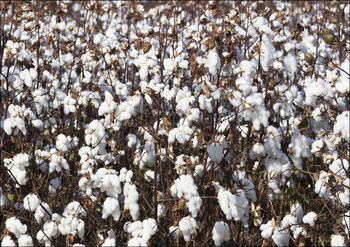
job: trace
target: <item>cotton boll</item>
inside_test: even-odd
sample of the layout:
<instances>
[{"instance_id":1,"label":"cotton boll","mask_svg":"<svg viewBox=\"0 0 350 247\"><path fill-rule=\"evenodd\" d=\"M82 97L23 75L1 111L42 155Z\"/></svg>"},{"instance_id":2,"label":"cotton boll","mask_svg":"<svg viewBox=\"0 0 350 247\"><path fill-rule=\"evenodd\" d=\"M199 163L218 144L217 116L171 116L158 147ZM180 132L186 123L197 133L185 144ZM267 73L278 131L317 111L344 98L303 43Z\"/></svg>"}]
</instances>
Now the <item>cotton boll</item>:
<instances>
[{"instance_id":1,"label":"cotton boll","mask_svg":"<svg viewBox=\"0 0 350 247\"><path fill-rule=\"evenodd\" d=\"M220 57L219 56L216 51L216 49L214 49L210 51L207 58L205 66L208 68L210 73L215 76L216 74L217 76L217 71L220 69L221 65Z\"/></svg>"},{"instance_id":2,"label":"cotton boll","mask_svg":"<svg viewBox=\"0 0 350 247\"><path fill-rule=\"evenodd\" d=\"M345 233L347 234L349 240L350 230L349 231L350 227L350 210L348 211L344 214L344 216L342 221L342 225L343 224L345 229Z\"/></svg>"},{"instance_id":3,"label":"cotton boll","mask_svg":"<svg viewBox=\"0 0 350 247\"><path fill-rule=\"evenodd\" d=\"M222 221L218 222L216 222L212 231L212 238L214 241L216 246L220 246L222 243L222 242L230 240L230 235L229 228L228 224Z\"/></svg>"},{"instance_id":4,"label":"cotton boll","mask_svg":"<svg viewBox=\"0 0 350 247\"><path fill-rule=\"evenodd\" d=\"M21 235L19 239L18 240L18 245L19 247L23 246L24 247L29 246L33 246L33 241L31 236L27 235Z\"/></svg>"},{"instance_id":5,"label":"cotton boll","mask_svg":"<svg viewBox=\"0 0 350 247\"><path fill-rule=\"evenodd\" d=\"M115 238L107 237L104 242L101 246L102 247L113 247L111 246L115 247L116 245L116 240Z\"/></svg>"},{"instance_id":6,"label":"cotton boll","mask_svg":"<svg viewBox=\"0 0 350 247\"><path fill-rule=\"evenodd\" d=\"M24 204L24 208L29 211L33 212L37 209L41 202L41 201L38 197L38 196L33 193L29 193L23 200Z\"/></svg>"},{"instance_id":7,"label":"cotton boll","mask_svg":"<svg viewBox=\"0 0 350 247\"><path fill-rule=\"evenodd\" d=\"M304 213L302 205L298 202L294 203L291 207L291 215L295 216L296 218L297 216L297 222L299 225L302 221L302 220Z\"/></svg>"},{"instance_id":8,"label":"cotton boll","mask_svg":"<svg viewBox=\"0 0 350 247\"><path fill-rule=\"evenodd\" d=\"M265 156L266 154L265 149L263 145L259 143L255 143L250 151L249 156L251 159L255 159L259 157Z\"/></svg>"},{"instance_id":9,"label":"cotton boll","mask_svg":"<svg viewBox=\"0 0 350 247\"><path fill-rule=\"evenodd\" d=\"M131 238L128 242L128 246L132 247L137 246L148 246L146 241L142 238Z\"/></svg>"},{"instance_id":10,"label":"cotton boll","mask_svg":"<svg viewBox=\"0 0 350 247\"><path fill-rule=\"evenodd\" d=\"M238 189L236 194L233 195L230 191L226 190L223 190L219 191L218 195L218 199L220 206L221 210L223 211L226 216L227 221L232 219L232 218L236 221L241 221L244 225L245 229L246 228L248 227L249 209L249 202L245 196L243 190Z\"/></svg>"},{"instance_id":11,"label":"cotton boll","mask_svg":"<svg viewBox=\"0 0 350 247\"><path fill-rule=\"evenodd\" d=\"M223 146L221 144L217 143L210 143L207 147L207 151L211 160L217 164L219 164L221 162L223 153Z\"/></svg>"},{"instance_id":12,"label":"cotton boll","mask_svg":"<svg viewBox=\"0 0 350 247\"><path fill-rule=\"evenodd\" d=\"M136 185L128 183L125 183L123 191L124 197L125 195L124 207L125 209L129 209L130 211L131 217L132 215L133 220L138 220L140 214L139 209L138 201L139 197L139 193L137 192Z\"/></svg>"},{"instance_id":13,"label":"cotton boll","mask_svg":"<svg viewBox=\"0 0 350 247\"><path fill-rule=\"evenodd\" d=\"M1 209L6 207L8 204L8 200L6 196L3 192L2 186L1 188L0 186L0 207Z\"/></svg>"},{"instance_id":14,"label":"cotton boll","mask_svg":"<svg viewBox=\"0 0 350 247\"><path fill-rule=\"evenodd\" d=\"M344 237L338 234L335 234L331 236L331 246L334 247L332 246L337 247L344 247L346 246L345 242Z\"/></svg>"},{"instance_id":15,"label":"cotton boll","mask_svg":"<svg viewBox=\"0 0 350 247\"><path fill-rule=\"evenodd\" d=\"M109 173L105 174L102 178L101 188L101 192L105 192L106 190L106 194L115 198L118 198L119 195L122 191L119 178L117 174L111 170L110 169Z\"/></svg>"},{"instance_id":16,"label":"cotton boll","mask_svg":"<svg viewBox=\"0 0 350 247\"><path fill-rule=\"evenodd\" d=\"M261 232L261 236L265 239L269 239L272 235L273 231L274 233L275 225L275 221L273 220L271 220L266 223L267 224L262 224L260 227Z\"/></svg>"},{"instance_id":17,"label":"cotton boll","mask_svg":"<svg viewBox=\"0 0 350 247\"><path fill-rule=\"evenodd\" d=\"M202 200L201 197L198 196L190 198L186 204L186 205L190 212L192 216L193 217L197 217L199 211L202 204Z\"/></svg>"},{"instance_id":18,"label":"cotton boll","mask_svg":"<svg viewBox=\"0 0 350 247\"><path fill-rule=\"evenodd\" d=\"M73 244L72 247L85 247L85 245L78 243ZM109 245L109 246L113 246L113 245ZM115 245L114 245L115 246Z\"/></svg>"},{"instance_id":19,"label":"cotton boll","mask_svg":"<svg viewBox=\"0 0 350 247\"><path fill-rule=\"evenodd\" d=\"M143 220L142 225L143 230L142 237L145 241L146 242L148 242L152 235L154 235L157 231L157 224L155 220L151 218L150 218Z\"/></svg>"},{"instance_id":20,"label":"cotton boll","mask_svg":"<svg viewBox=\"0 0 350 247\"><path fill-rule=\"evenodd\" d=\"M198 227L197 223L194 218L190 217L187 216L187 217L182 218L179 223L179 229L181 232L186 242L190 241L191 237L192 234L196 233L196 229L198 229Z\"/></svg>"},{"instance_id":21,"label":"cotton boll","mask_svg":"<svg viewBox=\"0 0 350 247\"><path fill-rule=\"evenodd\" d=\"M3 238L1 242L1 246L8 247L16 247L16 245L14 241L12 240L11 236L7 236L3 237Z\"/></svg>"},{"instance_id":22,"label":"cotton boll","mask_svg":"<svg viewBox=\"0 0 350 247\"><path fill-rule=\"evenodd\" d=\"M345 141L350 142L350 132L349 128L350 122L349 111L344 111L343 113L337 116L335 125L333 126L334 133L341 133Z\"/></svg>"},{"instance_id":23,"label":"cotton boll","mask_svg":"<svg viewBox=\"0 0 350 247\"><path fill-rule=\"evenodd\" d=\"M67 137L63 134L59 134L56 138L56 146L57 150L61 151L59 152L64 152L64 153L68 151L70 147L70 142Z\"/></svg>"},{"instance_id":24,"label":"cotton boll","mask_svg":"<svg viewBox=\"0 0 350 247\"><path fill-rule=\"evenodd\" d=\"M314 190L320 197L324 197L326 200L329 199L330 195L330 187L327 186L329 178L329 174L326 172L321 170L319 178L316 182L315 186L315 190Z\"/></svg>"},{"instance_id":25,"label":"cotton boll","mask_svg":"<svg viewBox=\"0 0 350 247\"><path fill-rule=\"evenodd\" d=\"M109 197L104 201L102 213L102 218L105 219L110 215L113 217L114 221L118 221L120 217L121 213L120 212L119 204L118 200L112 197Z\"/></svg>"},{"instance_id":26,"label":"cotton boll","mask_svg":"<svg viewBox=\"0 0 350 247\"><path fill-rule=\"evenodd\" d=\"M245 178L240 181L243 187L243 189L245 192L246 197L252 201L252 202L256 202L257 199L255 189L254 191L255 186L253 184L249 179Z\"/></svg>"},{"instance_id":27,"label":"cotton boll","mask_svg":"<svg viewBox=\"0 0 350 247\"><path fill-rule=\"evenodd\" d=\"M288 229L281 230L284 229L278 224L275 228L274 232L272 236L272 239L277 246L289 246L289 240L290 238Z\"/></svg>"},{"instance_id":28,"label":"cotton boll","mask_svg":"<svg viewBox=\"0 0 350 247\"><path fill-rule=\"evenodd\" d=\"M44 123L39 119L35 119L37 120L32 120L32 122L33 126L41 131L43 129L44 125Z\"/></svg>"},{"instance_id":29,"label":"cotton boll","mask_svg":"<svg viewBox=\"0 0 350 247\"><path fill-rule=\"evenodd\" d=\"M308 224L313 227L315 224L315 222L317 218L317 214L314 212L312 211L308 213L303 217L303 222L306 224Z\"/></svg>"},{"instance_id":30,"label":"cotton boll","mask_svg":"<svg viewBox=\"0 0 350 247\"><path fill-rule=\"evenodd\" d=\"M347 175L346 177L347 170L349 169L349 162L345 159L336 159L329 167L329 168L332 173L337 175L345 179L346 179Z\"/></svg>"},{"instance_id":31,"label":"cotton boll","mask_svg":"<svg viewBox=\"0 0 350 247\"><path fill-rule=\"evenodd\" d=\"M12 217L7 219L5 224L7 229L12 233L18 238L22 235L26 233L27 231L27 225L21 223L20 220L15 217Z\"/></svg>"},{"instance_id":32,"label":"cotton boll","mask_svg":"<svg viewBox=\"0 0 350 247\"><path fill-rule=\"evenodd\" d=\"M171 226L169 229L169 234L171 234L171 235L175 240L179 239L180 235L179 237L179 228L176 226Z\"/></svg>"},{"instance_id":33,"label":"cotton boll","mask_svg":"<svg viewBox=\"0 0 350 247\"><path fill-rule=\"evenodd\" d=\"M45 222L51 218L52 212L49 205L46 203L44 202L36 208L34 216L39 225L43 219Z\"/></svg>"}]
</instances>

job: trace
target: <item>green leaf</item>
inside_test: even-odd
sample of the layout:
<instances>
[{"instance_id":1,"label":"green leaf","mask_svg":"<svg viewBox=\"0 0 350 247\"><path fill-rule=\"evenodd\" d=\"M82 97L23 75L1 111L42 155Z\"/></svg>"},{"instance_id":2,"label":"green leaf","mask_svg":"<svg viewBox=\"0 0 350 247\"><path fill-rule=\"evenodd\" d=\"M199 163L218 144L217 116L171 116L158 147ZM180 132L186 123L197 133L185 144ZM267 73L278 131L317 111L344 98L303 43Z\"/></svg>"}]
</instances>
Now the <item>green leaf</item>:
<instances>
[{"instance_id":1,"label":"green leaf","mask_svg":"<svg viewBox=\"0 0 350 247\"><path fill-rule=\"evenodd\" d=\"M75 153L74 152L70 154L68 160L71 161L75 158Z\"/></svg>"},{"instance_id":2,"label":"green leaf","mask_svg":"<svg viewBox=\"0 0 350 247\"><path fill-rule=\"evenodd\" d=\"M17 201L18 199L18 195L16 194L7 193L9 194L7 196L10 201Z\"/></svg>"}]
</instances>

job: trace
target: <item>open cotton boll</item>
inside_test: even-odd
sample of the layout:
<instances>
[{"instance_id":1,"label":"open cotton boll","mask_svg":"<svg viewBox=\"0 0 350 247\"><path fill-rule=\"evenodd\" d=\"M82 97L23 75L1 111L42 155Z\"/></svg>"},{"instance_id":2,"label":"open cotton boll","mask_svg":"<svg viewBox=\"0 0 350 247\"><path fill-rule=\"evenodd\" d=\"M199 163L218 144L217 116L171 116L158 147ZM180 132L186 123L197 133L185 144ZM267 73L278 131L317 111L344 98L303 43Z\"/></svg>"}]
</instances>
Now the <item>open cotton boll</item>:
<instances>
[{"instance_id":1,"label":"open cotton boll","mask_svg":"<svg viewBox=\"0 0 350 247\"><path fill-rule=\"evenodd\" d=\"M194 218L188 216L183 218L179 221L179 229L181 232L186 242L190 241L191 237L192 234L196 233L196 229L198 229L198 225Z\"/></svg>"},{"instance_id":2,"label":"open cotton boll","mask_svg":"<svg viewBox=\"0 0 350 247\"><path fill-rule=\"evenodd\" d=\"M350 210L348 211L344 214L344 216L342 221L342 225L343 224L345 229L345 233L347 234L349 240L350 234Z\"/></svg>"},{"instance_id":3,"label":"open cotton boll","mask_svg":"<svg viewBox=\"0 0 350 247\"><path fill-rule=\"evenodd\" d=\"M45 246L51 246L51 242L52 238L56 238L58 237L60 233L58 230L58 225L53 221L47 221L49 222L45 222L42 230L39 230L36 236L37 240L42 244L45 244Z\"/></svg>"},{"instance_id":4,"label":"open cotton boll","mask_svg":"<svg viewBox=\"0 0 350 247\"><path fill-rule=\"evenodd\" d=\"M317 218L317 214L314 212L312 211L308 213L303 217L303 221L305 224L309 224L310 226L314 226L315 224L315 222Z\"/></svg>"},{"instance_id":5,"label":"open cotton boll","mask_svg":"<svg viewBox=\"0 0 350 247\"><path fill-rule=\"evenodd\" d=\"M338 234L335 234L331 236L331 246L334 247L344 247L346 246L345 242L344 237Z\"/></svg>"},{"instance_id":6,"label":"open cotton boll","mask_svg":"<svg viewBox=\"0 0 350 247\"><path fill-rule=\"evenodd\" d=\"M261 224L260 228L261 232L261 236L266 239L269 239L272 235L275 228L275 221L273 220L268 221L266 224Z\"/></svg>"},{"instance_id":7,"label":"open cotton boll","mask_svg":"<svg viewBox=\"0 0 350 247\"><path fill-rule=\"evenodd\" d=\"M171 194L173 197L177 197L179 198L183 197L187 200L189 200L193 197L199 196L198 192L197 191L197 187L194 182L193 178L189 175L181 175L179 178L174 181L174 183L170 189Z\"/></svg>"},{"instance_id":8,"label":"open cotton boll","mask_svg":"<svg viewBox=\"0 0 350 247\"><path fill-rule=\"evenodd\" d=\"M210 51L206 60L206 64L205 65L209 70L210 73L215 76L220 68L221 67L221 63L219 55L217 53L216 49L214 49Z\"/></svg>"},{"instance_id":9,"label":"open cotton boll","mask_svg":"<svg viewBox=\"0 0 350 247\"><path fill-rule=\"evenodd\" d=\"M3 192L3 190L1 186L0 188L0 207L1 209L7 206L8 204L8 200L6 196Z\"/></svg>"},{"instance_id":10,"label":"open cotton boll","mask_svg":"<svg viewBox=\"0 0 350 247\"><path fill-rule=\"evenodd\" d=\"M45 222L51 218L52 212L49 205L46 203L44 202L36 208L34 216L39 225L43 219Z\"/></svg>"},{"instance_id":11,"label":"open cotton boll","mask_svg":"<svg viewBox=\"0 0 350 247\"><path fill-rule=\"evenodd\" d=\"M72 245L72 247L85 247L85 245L84 244L76 243ZM109 246L113 246L113 245L109 245ZM114 245L115 246L115 245Z\"/></svg>"},{"instance_id":12,"label":"open cotton boll","mask_svg":"<svg viewBox=\"0 0 350 247\"><path fill-rule=\"evenodd\" d=\"M220 206L221 210L223 211L226 216L227 221L232 219L232 218L236 221L241 221L244 225L245 229L246 228L248 227L249 209L249 202L245 196L244 191L240 189L238 189L236 194L233 195L230 191L226 190L223 190L219 191L218 195L218 199Z\"/></svg>"},{"instance_id":13,"label":"open cotton boll","mask_svg":"<svg viewBox=\"0 0 350 247\"><path fill-rule=\"evenodd\" d=\"M190 198L186 204L186 205L190 212L192 216L193 217L197 217L199 211L202 204L202 200L200 196L197 196Z\"/></svg>"},{"instance_id":14,"label":"open cotton boll","mask_svg":"<svg viewBox=\"0 0 350 247\"><path fill-rule=\"evenodd\" d=\"M256 202L257 199L255 189L254 191L255 187L254 185L249 179L245 178L244 179L240 179L242 180L240 181L243 187L243 189L245 192L246 197L252 201L252 202Z\"/></svg>"},{"instance_id":15,"label":"open cotton boll","mask_svg":"<svg viewBox=\"0 0 350 247\"><path fill-rule=\"evenodd\" d=\"M21 223L20 220L15 217L11 217L7 219L5 224L7 229L12 233L18 238L22 235L26 233L27 231L27 225Z\"/></svg>"},{"instance_id":16,"label":"open cotton boll","mask_svg":"<svg viewBox=\"0 0 350 247\"><path fill-rule=\"evenodd\" d=\"M251 159L255 159L259 157L265 156L266 154L264 146L260 143L255 143L250 151L249 156Z\"/></svg>"},{"instance_id":17,"label":"open cotton boll","mask_svg":"<svg viewBox=\"0 0 350 247\"><path fill-rule=\"evenodd\" d=\"M324 171L321 171L320 174L319 178L316 182L314 191L318 194L319 194L320 197L324 197L326 200L330 198L330 188L331 187L327 186L330 174Z\"/></svg>"},{"instance_id":18,"label":"open cotton boll","mask_svg":"<svg viewBox=\"0 0 350 247\"><path fill-rule=\"evenodd\" d=\"M59 152L64 152L64 153L68 151L70 147L70 142L67 137L63 134L59 134L56 138L56 146L57 150L61 151Z\"/></svg>"},{"instance_id":19,"label":"open cotton boll","mask_svg":"<svg viewBox=\"0 0 350 247\"><path fill-rule=\"evenodd\" d=\"M125 209L129 209L130 211L130 215L131 215L133 220L135 221L138 220L140 213L139 205L138 204L139 194L137 191L136 185L128 183L125 183L123 191L124 197L125 195L124 207Z\"/></svg>"},{"instance_id":20,"label":"open cotton boll","mask_svg":"<svg viewBox=\"0 0 350 247\"><path fill-rule=\"evenodd\" d=\"M338 115L336 119L336 122L333 128L335 134L336 133L341 133L341 134L345 141L349 142L350 144L350 132L349 128L350 122L350 116L349 111L345 111L341 113L343 114Z\"/></svg>"},{"instance_id":21,"label":"open cotton boll","mask_svg":"<svg viewBox=\"0 0 350 247\"><path fill-rule=\"evenodd\" d=\"M109 197L104 201L102 213L102 218L105 219L109 216L111 215L113 217L114 221L118 221L120 217L121 214L118 200L112 197Z\"/></svg>"},{"instance_id":22,"label":"open cotton boll","mask_svg":"<svg viewBox=\"0 0 350 247\"><path fill-rule=\"evenodd\" d=\"M349 164L348 160L344 159L337 159L333 161L333 162L329 167L329 168L332 172L334 174L338 175L343 178L346 179L347 175L346 177L347 174L346 174L349 168Z\"/></svg>"},{"instance_id":23,"label":"open cotton boll","mask_svg":"<svg viewBox=\"0 0 350 247\"><path fill-rule=\"evenodd\" d=\"M180 235L179 237L179 227L175 226L170 226L169 230L169 234L171 234L171 235L175 240L179 239Z\"/></svg>"},{"instance_id":24,"label":"open cotton boll","mask_svg":"<svg viewBox=\"0 0 350 247\"><path fill-rule=\"evenodd\" d=\"M1 246L6 247L16 247L16 245L14 241L12 240L11 236L7 236L3 237L3 238L1 242Z\"/></svg>"},{"instance_id":25,"label":"open cotton boll","mask_svg":"<svg viewBox=\"0 0 350 247\"><path fill-rule=\"evenodd\" d=\"M38 196L33 193L30 193L23 199L24 207L27 210L33 212L37 209L41 202L41 201Z\"/></svg>"},{"instance_id":26,"label":"open cotton boll","mask_svg":"<svg viewBox=\"0 0 350 247\"><path fill-rule=\"evenodd\" d=\"M146 241L142 238L132 238L128 241L128 245L126 245L132 247L139 246L148 246Z\"/></svg>"},{"instance_id":27,"label":"open cotton boll","mask_svg":"<svg viewBox=\"0 0 350 247\"><path fill-rule=\"evenodd\" d=\"M123 191L122 190L120 183L119 177L116 173L115 170L109 170L108 173L103 176L101 182L100 189L101 187L101 192L106 192L107 195L116 198L118 198L119 194Z\"/></svg>"},{"instance_id":28,"label":"open cotton boll","mask_svg":"<svg viewBox=\"0 0 350 247\"><path fill-rule=\"evenodd\" d=\"M19 239L18 240L18 246L21 247L21 246L25 247L30 246L34 246L33 243L32 237L28 235L21 235Z\"/></svg>"},{"instance_id":29,"label":"open cotton boll","mask_svg":"<svg viewBox=\"0 0 350 247\"><path fill-rule=\"evenodd\" d=\"M214 241L216 246L220 246L222 243L222 242L230 240L230 235L229 228L228 224L222 221L218 222L216 222L212 231L212 238Z\"/></svg>"},{"instance_id":30,"label":"open cotton boll","mask_svg":"<svg viewBox=\"0 0 350 247\"><path fill-rule=\"evenodd\" d=\"M304 215L304 213L302 205L298 202L294 203L291 207L291 215L295 216L296 218L297 216L297 222L299 225L302 221L302 219Z\"/></svg>"},{"instance_id":31,"label":"open cotton boll","mask_svg":"<svg viewBox=\"0 0 350 247\"><path fill-rule=\"evenodd\" d=\"M221 144L212 142L207 147L207 151L211 160L217 164L219 164L221 162L223 154L223 146Z\"/></svg>"},{"instance_id":32,"label":"open cotton boll","mask_svg":"<svg viewBox=\"0 0 350 247\"><path fill-rule=\"evenodd\" d=\"M272 236L272 239L277 246L289 246L289 242L290 238L288 229L284 229L278 224L275 228L274 232Z\"/></svg>"},{"instance_id":33,"label":"open cotton boll","mask_svg":"<svg viewBox=\"0 0 350 247\"><path fill-rule=\"evenodd\" d=\"M111 247L111 246L115 247L116 245L116 239L111 237L107 237L104 242L101 246L102 247Z\"/></svg>"}]
</instances>

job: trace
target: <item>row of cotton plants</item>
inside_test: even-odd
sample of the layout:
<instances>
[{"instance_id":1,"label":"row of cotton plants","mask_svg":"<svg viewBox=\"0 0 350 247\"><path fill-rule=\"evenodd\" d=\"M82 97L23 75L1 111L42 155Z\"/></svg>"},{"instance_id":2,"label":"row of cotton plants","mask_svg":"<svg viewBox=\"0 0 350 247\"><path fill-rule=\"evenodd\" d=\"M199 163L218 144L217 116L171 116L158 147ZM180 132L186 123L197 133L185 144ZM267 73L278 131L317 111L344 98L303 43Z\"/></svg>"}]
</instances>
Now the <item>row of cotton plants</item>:
<instances>
[{"instance_id":1,"label":"row of cotton plants","mask_svg":"<svg viewBox=\"0 0 350 247\"><path fill-rule=\"evenodd\" d=\"M318 3L258 2L190 2L57 1L7 2L0 3L2 19L1 46L1 117L0 121L1 173L1 246L116 246L192 245L293 246L316 245L348 246L350 238L350 192L349 159L350 151L349 110L350 6L339 1Z\"/></svg>"}]
</instances>

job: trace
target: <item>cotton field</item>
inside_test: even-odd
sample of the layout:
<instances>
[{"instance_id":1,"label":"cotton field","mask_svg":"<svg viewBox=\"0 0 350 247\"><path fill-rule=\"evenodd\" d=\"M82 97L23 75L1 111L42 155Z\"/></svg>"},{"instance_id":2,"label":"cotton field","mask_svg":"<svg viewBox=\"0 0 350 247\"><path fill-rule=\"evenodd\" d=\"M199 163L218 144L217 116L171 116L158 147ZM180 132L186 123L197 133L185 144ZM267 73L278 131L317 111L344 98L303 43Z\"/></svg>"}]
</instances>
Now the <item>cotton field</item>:
<instances>
[{"instance_id":1,"label":"cotton field","mask_svg":"<svg viewBox=\"0 0 350 247\"><path fill-rule=\"evenodd\" d=\"M171 1L167 2L137 1L39 1L23 2L1 1L0 76L1 80L0 135L1 159L0 192L1 246L238 246L348 246L350 242L350 177L349 164L350 148L349 111L350 5L344 1L308 2Z\"/></svg>"}]
</instances>

